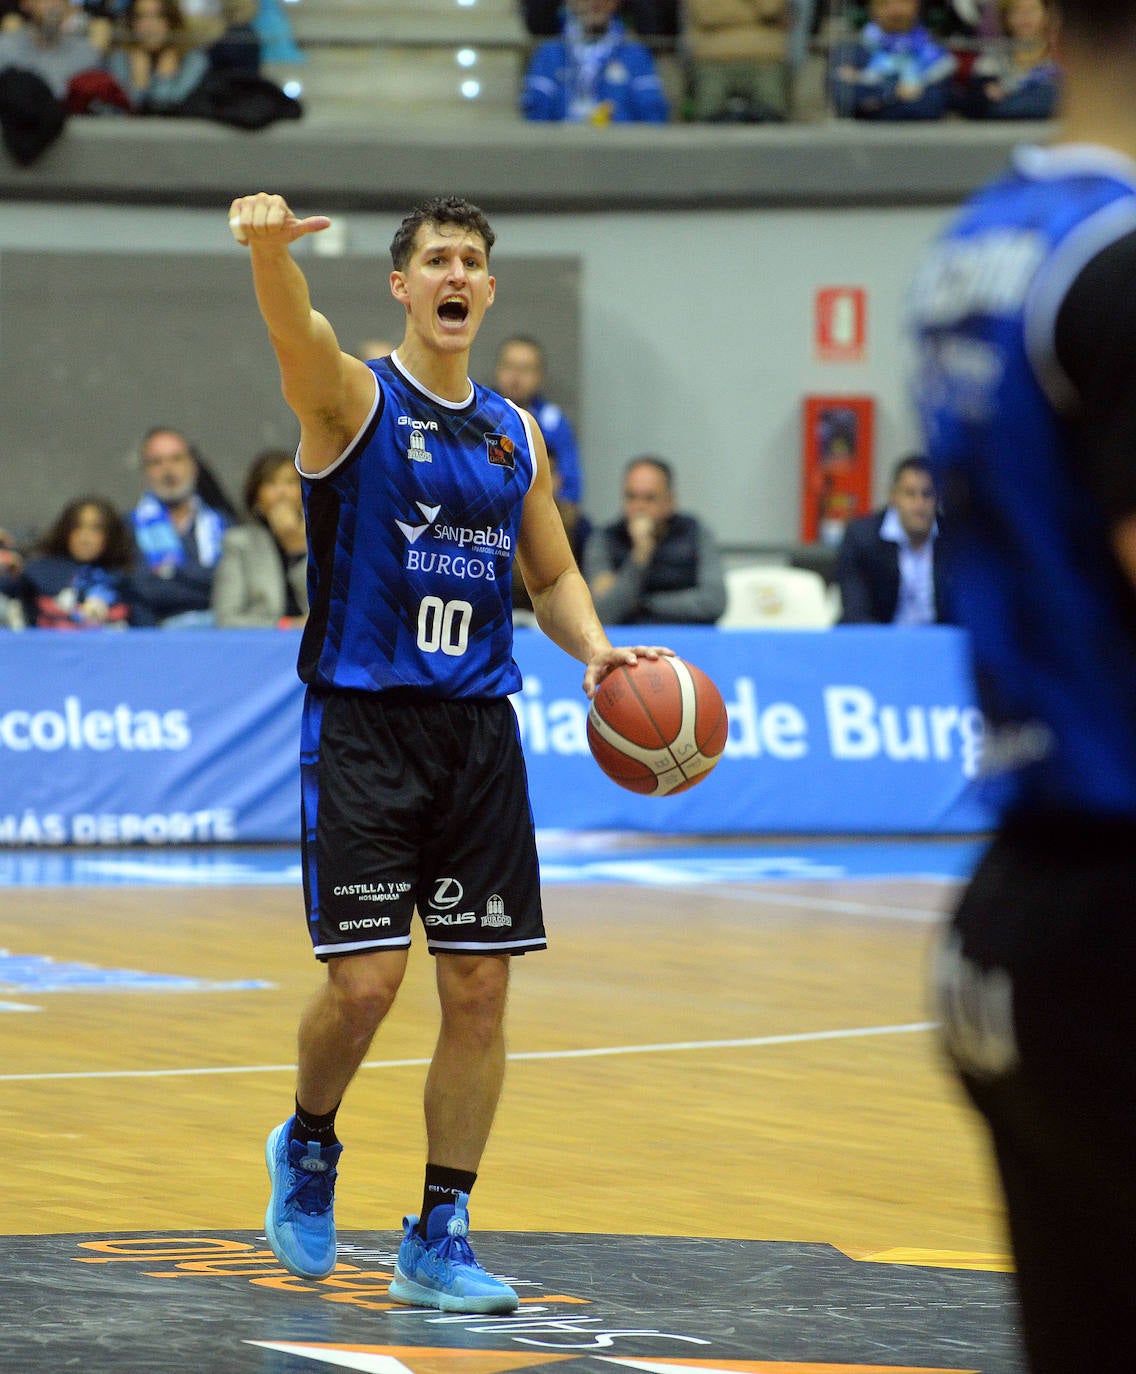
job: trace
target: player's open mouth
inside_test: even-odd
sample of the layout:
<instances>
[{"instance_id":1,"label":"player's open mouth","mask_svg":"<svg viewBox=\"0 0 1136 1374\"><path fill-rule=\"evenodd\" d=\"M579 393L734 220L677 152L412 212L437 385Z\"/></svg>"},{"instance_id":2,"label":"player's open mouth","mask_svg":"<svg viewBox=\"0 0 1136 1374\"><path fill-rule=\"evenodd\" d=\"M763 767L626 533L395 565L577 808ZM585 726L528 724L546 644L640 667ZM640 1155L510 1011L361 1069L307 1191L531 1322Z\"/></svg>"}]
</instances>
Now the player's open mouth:
<instances>
[{"instance_id":1,"label":"player's open mouth","mask_svg":"<svg viewBox=\"0 0 1136 1374\"><path fill-rule=\"evenodd\" d=\"M467 318L469 313L469 305L462 297L452 296L443 301L438 308L438 316L443 323L452 324L463 324Z\"/></svg>"}]
</instances>

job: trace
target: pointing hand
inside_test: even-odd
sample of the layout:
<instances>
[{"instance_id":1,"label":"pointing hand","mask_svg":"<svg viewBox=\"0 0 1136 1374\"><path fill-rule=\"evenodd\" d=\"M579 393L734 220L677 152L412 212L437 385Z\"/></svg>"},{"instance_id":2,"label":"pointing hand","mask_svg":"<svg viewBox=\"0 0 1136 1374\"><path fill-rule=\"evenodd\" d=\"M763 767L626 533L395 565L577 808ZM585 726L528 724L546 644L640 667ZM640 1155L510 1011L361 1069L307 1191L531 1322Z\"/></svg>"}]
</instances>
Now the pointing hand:
<instances>
[{"instance_id":1,"label":"pointing hand","mask_svg":"<svg viewBox=\"0 0 1136 1374\"><path fill-rule=\"evenodd\" d=\"M303 219L297 217L281 196L264 193L234 199L229 212L229 226L237 242L244 245L254 242L274 242L288 244L307 234L322 231L330 226L331 220L325 216L314 216Z\"/></svg>"}]
</instances>

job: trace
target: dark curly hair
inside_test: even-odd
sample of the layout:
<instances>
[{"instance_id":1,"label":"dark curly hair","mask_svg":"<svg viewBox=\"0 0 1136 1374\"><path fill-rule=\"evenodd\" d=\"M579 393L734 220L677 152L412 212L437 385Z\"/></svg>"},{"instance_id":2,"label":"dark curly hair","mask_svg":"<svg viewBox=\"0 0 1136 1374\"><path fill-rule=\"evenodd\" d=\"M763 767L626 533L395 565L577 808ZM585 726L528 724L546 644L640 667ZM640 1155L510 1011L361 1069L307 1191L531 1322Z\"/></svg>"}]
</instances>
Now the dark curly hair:
<instances>
[{"instance_id":1,"label":"dark curly hair","mask_svg":"<svg viewBox=\"0 0 1136 1374\"><path fill-rule=\"evenodd\" d=\"M415 235L422 225L446 226L454 225L480 236L484 243L487 260L495 240L495 235L484 212L477 206L460 197L449 196L432 198L414 209L403 219L391 242L390 250L393 267L399 271L404 271L410 261Z\"/></svg>"},{"instance_id":2,"label":"dark curly hair","mask_svg":"<svg viewBox=\"0 0 1136 1374\"><path fill-rule=\"evenodd\" d=\"M262 451L254 457L245 475L242 492L242 497L246 510L255 518L261 518L256 510L256 503L261 485L266 481L280 468L294 465L294 455L290 450L271 448Z\"/></svg>"},{"instance_id":3,"label":"dark curly hair","mask_svg":"<svg viewBox=\"0 0 1136 1374\"><path fill-rule=\"evenodd\" d=\"M44 556L69 557L68 541L82 510L91 506L98 512L103 522L106 537L105 550L92 562L97 566L112 570L123 571L132 568L135 558L135 546L131 528L111 503L100 496L86 495L70 501L37 543L37 552Z\"/></svg>"}]
</instances>

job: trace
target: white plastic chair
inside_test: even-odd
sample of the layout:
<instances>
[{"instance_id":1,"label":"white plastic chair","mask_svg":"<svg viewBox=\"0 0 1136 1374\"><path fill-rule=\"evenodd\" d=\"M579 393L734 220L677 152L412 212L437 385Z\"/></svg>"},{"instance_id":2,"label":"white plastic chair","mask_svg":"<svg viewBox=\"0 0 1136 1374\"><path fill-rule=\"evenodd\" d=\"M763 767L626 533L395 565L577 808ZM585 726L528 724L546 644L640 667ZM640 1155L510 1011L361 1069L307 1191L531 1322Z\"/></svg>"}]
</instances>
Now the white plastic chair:
<instances>
[{"instance_id":1,"label":"white plastic chair","mask_svg":"<svg viewBox=\"0 0 1136 1374\"><path fill-rule=\"evenodd\" d=\"M815 571L778 565L753 565L728 569L725 573L727 600L726 610L717 623L719 628L753 628L810 629L829 628L834 622L834 610L823 577Z\"/></svg>"}]
</instances>

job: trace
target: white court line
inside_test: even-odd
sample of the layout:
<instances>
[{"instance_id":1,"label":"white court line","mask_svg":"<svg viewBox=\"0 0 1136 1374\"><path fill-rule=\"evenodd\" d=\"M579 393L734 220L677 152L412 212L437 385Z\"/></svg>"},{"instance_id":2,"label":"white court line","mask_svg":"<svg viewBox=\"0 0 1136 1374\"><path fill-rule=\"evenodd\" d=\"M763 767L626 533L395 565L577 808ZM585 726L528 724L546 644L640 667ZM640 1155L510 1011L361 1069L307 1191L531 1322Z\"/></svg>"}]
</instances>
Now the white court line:
<instances>
[{"instance_id":1,"label":"white court line","mask_svg":"<svg viewBox=\"0 0 1136 1374\"><path fill-rule=\"evenodd\" d=\"M737 886L722 885L714 891L713 896L732 900L835 912L846 914L874 916L925 923L937 922L943 918L948 908L941 910L898 907L837 899L828 899L804 895L769 892L763 887L752 887L747 891L740 891ZM690 891L704 896L703 889L691 887Z\"/></svg>"},{"instance_id":2,"label":"white court line","mask_svg":"<svg viewBox=\"0 0 1136 1374\"><path fill-rule=\"evenodd\" d=\"M759 1037L630 1045L552 1051L515 1052L507 1055L509 1061L576 1059L636 1054L668 1053L700 1050L761 1047L894 1034L909 1034L937 1029L936 1021L809 1032ZM296 1065L292 1064L155 1070L115 1070L34 1074L0 1074L0 1082L39 1082L57 1080L94 1080L124 1078L155 1078L284 1072L295 1072ZM365 1062L361 1067L365 1070L428 1066L431 1061L425 1058Z\"/></svg>"}]
</instances>

